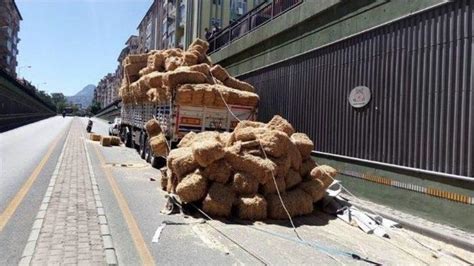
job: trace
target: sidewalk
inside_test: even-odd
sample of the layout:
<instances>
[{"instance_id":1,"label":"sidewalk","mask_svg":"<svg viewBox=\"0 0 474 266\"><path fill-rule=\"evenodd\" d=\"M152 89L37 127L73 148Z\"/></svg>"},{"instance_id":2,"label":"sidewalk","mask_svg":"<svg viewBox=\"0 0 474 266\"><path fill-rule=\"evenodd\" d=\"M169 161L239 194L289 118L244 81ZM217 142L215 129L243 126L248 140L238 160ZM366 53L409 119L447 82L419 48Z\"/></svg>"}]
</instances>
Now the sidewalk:
<instances>
[{"instance_id":1,"label":"sidewalk","mask_svg":"<svg viewBox=\"0 0 474 266\"><path fill-rule=\"evenodd\" d=\"M24 250L20 264L44 265L61 264L104 265L106 260L100 225L104 223L99 217L96 201L100 199L97 188L93 189L94 181L91 177L88 160L82 138L84 129L78 119L74 119L54 172L33 226L28 242Z\"/></svg>"}]
</instances>

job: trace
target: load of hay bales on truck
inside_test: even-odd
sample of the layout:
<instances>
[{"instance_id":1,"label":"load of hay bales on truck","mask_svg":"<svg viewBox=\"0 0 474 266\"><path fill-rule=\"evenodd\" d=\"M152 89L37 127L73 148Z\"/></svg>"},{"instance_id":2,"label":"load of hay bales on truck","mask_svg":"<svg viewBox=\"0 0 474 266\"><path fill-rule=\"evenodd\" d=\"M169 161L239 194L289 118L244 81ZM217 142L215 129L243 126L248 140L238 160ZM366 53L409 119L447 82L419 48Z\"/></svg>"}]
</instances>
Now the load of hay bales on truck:
<instances>
[{"instance_id":1,"label":"load of hay bales on truck","mask_svg":"<svg viewBox=\"0 0 474 266\"><path fill-rule=\"evenodd\" d=\"M259 98L253 86L245 82L240 81L229 75L225 69L218 65L213 66L207 54L208 42L196 39L186 51L177 48L164 50L154 50L144 54L133 54L126 57L123 62L124 75L119 93L122 101L120 135L127 146L137 148L144 159L154 162L157 157L166 157L166 153L158 143L167 140L167 145L172 146L188 132L198 132L214 130L219 131L231 131L237 124L239 120L255 120ZM146 133L144 124L151 119L157 119L161 133L152 136ZM152 146L148 144L153 136ZM153 151L152 147L160 147Z\"/></svg>"},{"instance_id":2,"label":"load of hay bales on truck","mask_svg":"<svg viewBox=\"0 0 474 266\"><path fill-rule=\"evenodd\" d=\"M162 189L177 196L181 203L191 203L199 205L207 213L212 216L227 217L234 213L241 218L250 220L279 219L312 213L314 203L322 199L326 190L333 181L336 171L328 166L317 166L310 155L315 146L305 133L296 133L292 125L282 117L276 116L266 124L255 121L259 98L253 86L233 77L221 66L212 64L206 53L208 46L207 42L198 39L191 44L188 50L170 49L129 56L123 61L124 77L120 91L122 102L122 117L121 136L127 146L137 146L141 156L156 165L156 158L165 158L167 169L161 180Z\"/></svg>"}]
</instances>

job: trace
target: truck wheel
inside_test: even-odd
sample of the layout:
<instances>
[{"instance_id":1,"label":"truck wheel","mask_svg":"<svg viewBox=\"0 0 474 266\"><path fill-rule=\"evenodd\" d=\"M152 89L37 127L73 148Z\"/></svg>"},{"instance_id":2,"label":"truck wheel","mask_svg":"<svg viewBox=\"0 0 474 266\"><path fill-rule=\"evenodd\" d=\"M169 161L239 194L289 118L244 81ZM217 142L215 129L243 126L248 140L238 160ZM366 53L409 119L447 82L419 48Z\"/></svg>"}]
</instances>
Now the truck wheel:
<instances>
[{"instance_id":1,"label":"truck wheel","mask_svg":"<svg viewBox=\"0 0 474 266\"><path fill-rule=\"evenodd\" d=\"M151 149L149 143L146 143L145 148L145 158L143 158L147 161L146 162L150 163L151 161L152 154Z\"/></svg>"},{"instance_id":2,"label":"truck wheel","mask_svg":"<svg viewBox=\"0 0 474 266\"><path fill-rule=\"evenodd\" d=\"M140 135L140 149L139 153L141 158L144 159L146 159L146 155L145 152L147 144L147 139L146 134L141 133L143 134Z\"/></svg>"},{"instance_id":3,"label":"truck wheel","mask_svg":"<svg viewBox=\"0 0 474 266\"><path fill-rule=\"evenodd\" d=\"M125 136L125 133L126 131L124 127L121 127L119 131L119 135L121 142L125 143L125 138L126 140Z\"/></svg>"},{"instance_id":4,"label":"truck wheel","mask_svg":"<svg viewBox=\"0 0 474 266\"><path fill-rule=\"evenodd\" d=\"M158 169L162 168L162 167L166 166L166 159L162 157L156 156L151 155L151 160L150 162L152 167Z\"/></svg>"},{"instance_id":5,"label":"truck wheel","mask_svg":"<svg viewBox=\"0 0 474 266\"><path fill-rule=\"evenodd\" d=\"M126 128L125 133L125 146L131 148L133 147L132 134L131 130L128 128Z\"/></svg>"}]
</instances>

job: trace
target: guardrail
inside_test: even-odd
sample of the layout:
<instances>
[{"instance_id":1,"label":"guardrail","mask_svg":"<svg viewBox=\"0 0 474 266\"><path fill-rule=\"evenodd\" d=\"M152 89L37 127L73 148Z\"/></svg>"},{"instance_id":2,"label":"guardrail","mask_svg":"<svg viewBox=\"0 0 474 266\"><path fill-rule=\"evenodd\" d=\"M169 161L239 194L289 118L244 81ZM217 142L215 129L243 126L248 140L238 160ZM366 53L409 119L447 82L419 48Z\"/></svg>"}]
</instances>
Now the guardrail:
<instances>
[{"instance_id":1,"label":"guardrail","mask_svg":"<svg viewBox=\"0 0 474 266\"><path fill-rule=\"evenodd\" d=\"M209 54L217 51L236 40L252 31L302 3L304 0L275 0L269 3L264 2L248 12L231 24L218 32L217 34L209 39Z\"/></svg>"}]
</instances>

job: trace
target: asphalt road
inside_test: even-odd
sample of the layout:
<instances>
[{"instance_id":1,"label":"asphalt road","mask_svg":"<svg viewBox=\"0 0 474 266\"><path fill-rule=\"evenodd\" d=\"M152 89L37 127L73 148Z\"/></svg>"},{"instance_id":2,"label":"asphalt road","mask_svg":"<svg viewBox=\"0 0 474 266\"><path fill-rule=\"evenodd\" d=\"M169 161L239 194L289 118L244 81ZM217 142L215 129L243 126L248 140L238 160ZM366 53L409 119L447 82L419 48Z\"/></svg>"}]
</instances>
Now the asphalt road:
<instances>
[{"instance_id":1,"label":"asphalt road","mask_svg":"<svg viewBox=\"0 0 474 266\"><path fill-rule=\"evenodd\" d=\"M56 116L14 129L0 134L0 211L2 215L0 221L0 265L9 265L18 262L28 238L34 219L36 215L62 148L72 118ZM28 188L28 181L32 182L27 194L22 197L21 189ZM9 220L2 229L2 222ZM18 204L17 208L14 203Z\"/></svg>"},{"instance_id":2,"label":"asphalt road","mask_svg":"<svg viewBox=\"0 0 474 266\"><path fill-rule=\"evenodd\" d=\"M407 264L463 264L460 260L450 256L434 256L431 251L419 243L454 254L474 262L473 254L412 232L401 229L391 232L391 240L364 233L359 229L325 214L316 212L312 215L294 219L300 234L307 242L303 242L297 239L287 221L272 221L251 223L235 220L218 220L206 221L199 216L187 217L180 214L167 215L160 212L165 205L165 193L159 189L160 171L149 166L134 150L123 146L104 147L88 139L84 130L84 136L112 237L118 260L120 265L139 265L149 261L156 264L174 265L283 264L366 264L354 260L344 252L353 252L383 264L398 264L402 261ZM0 265L13 265L18 263L31 229L32 224L61 151L72 118L55 117L0 134L1 169L0 188L0 206L2 213L1 221L9 220L0 230ZM106 136L109 125L103 120L94 119L93 131ZM157 229L166 223L157 242L152 241ZM25 184L30 186L21 198ZM88 119L80 118L85 128ZM7 215L13 206L14 211Z\"/></svg>"},{"instance_id":3,"label":"asphalt road","mask_svg":"<svg viewBox=\"0 0 474 266\"><path fill-rule=\"evenodd\" d=\"M215 220L200 224L202 220L199 216L185 218L181 214L167 215L160 213L165 205L165 193L159 189L160 172L150 167L140 158L135 150L123 147L103 147L92 141L87 141L97 180L101 188L101 195L108 218L117 252L119 263L126 265L136 264L141 258L138 248L133 239L137 232L132 231L125 220L127 216L117 202L117 197L111 188L109 179L116 184L118 189L139 229L143 244L149 251L156 264L175 265L203 264L210 265L245 264L255 265L264 264L280 265L303 264L330 265L335 264L366 264L359 261L355 261L344 252L355 253L383 264L396 264L403 261L409 264L458 264L463 262L446 256L435 259L432 253L416 241L438 248L451 251L468 260L474 260L474 254L463 251L443 243L403 229L390 231L391 240L363 233L360 229L348 225L332 216L317 212L312 215L294 219L300 235L307 241L311 243L311 247L297 239L287 221L271 221L267 223L241 224L246 222L235 220ZM93 131L100 134L107 134L109 125L104 120L94 119ZM151 242L156 230L163 223L169 223L164 228L158 243ZM120 167L121 164L130 165L127 167Z\"/></svg>"}]
</instances>

